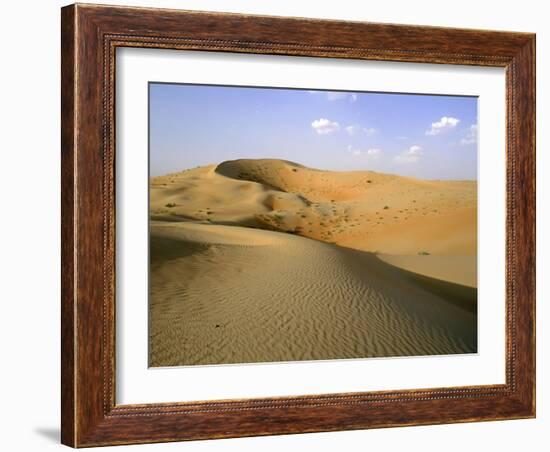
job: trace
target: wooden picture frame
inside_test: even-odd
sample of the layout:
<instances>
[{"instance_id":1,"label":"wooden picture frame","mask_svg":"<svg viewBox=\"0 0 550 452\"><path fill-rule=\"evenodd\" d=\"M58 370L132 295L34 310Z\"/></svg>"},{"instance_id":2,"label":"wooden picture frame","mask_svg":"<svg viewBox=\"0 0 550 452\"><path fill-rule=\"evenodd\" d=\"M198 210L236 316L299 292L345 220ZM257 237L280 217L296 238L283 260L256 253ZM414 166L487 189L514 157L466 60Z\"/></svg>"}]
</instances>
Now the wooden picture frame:
<instances>
[{"instance_id":1,"label":"wooden picture frame","mask_svg":"<svg viewBox=\"0 0 550 452\"><path fill-rule=\"evenodd\" d=\"M75 4L62 8L62 370L62 443L76 447L342 430L426 424L528 418L535 417L535 34L321 20ZM502 67L506 69L506 193L506 384L498 385L266 398L119 406L115 402L115 133L114 114L115 50L119 47L138 47L303 56Z\"/></svg>"}]
</instances>

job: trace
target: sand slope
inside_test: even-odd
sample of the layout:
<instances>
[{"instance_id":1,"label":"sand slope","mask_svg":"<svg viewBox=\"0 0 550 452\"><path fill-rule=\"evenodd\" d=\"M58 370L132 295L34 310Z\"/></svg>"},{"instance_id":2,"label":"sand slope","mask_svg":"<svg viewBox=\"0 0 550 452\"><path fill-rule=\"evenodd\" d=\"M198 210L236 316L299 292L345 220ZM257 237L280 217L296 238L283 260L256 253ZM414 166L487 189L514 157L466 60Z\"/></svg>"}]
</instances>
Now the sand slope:
<instances>
[{"instance_id":1,"label":"sand slope","mask_svg":"<svg viewBox=\"0 0 550 452\"><path fill-rule=\"evenodd\" d=\"M367 171L347 172L335 172L312 169L290 162L266 159L262 160L237 160L153 178L151 182L151 213L153 219L170 220L190 220L231 225L246 226L292 233L365 251L398 255L412 255L420 253L443 255L475 256L477 248L476 215L477 188L475 181L428 181Z\"/></svg>"},{"instance_id":2,"label":"sand slope","mask_svg":"<svg viewBox=\"0 0 550 452\"><path fill-rule=\"evenodd\" d=\"M163 366L197 364L232 363L459 353L476 352L476 315L463 307L464 295L475 301L475 289L454 293L454 286L446 287L444 293L431 290L429 286L419 284L411 274L384 262L371 253L345 248L295 235L241 227L184 222L151 221L151 279L150 366ZM265 187L252 187L241 202L252 204ZM210 169L202 169L207 177L217 178Z\"/></svg>"},{"instance_id":3,"label":"sand slope","mask_svg":"<svg viewBox=\"0 0 550 452\"><path fill-rule=\"evenodd\" d=\"M237 160L153 178L151 182L151 214L158 219L189 219L214 223L251 226L285 232L294 232L300 235L368 251L393 254L416 254L420 252L443 255L475 255L477 246L476 221L477 184L473 181L428 181L367 171L337 172L315 170L290 162L266 159L262 160Z\"/></svg>"},{"instance_id":4,"label":"sand slope","mask_svg":"<svg viewBox=\"0 0 550 452\"><path fill-rule=\"evenodd\" d=\"M408 271L419 273L428 277L466 286L474 288L477 287L477 273L476 256L470 256L430 255L426 256L420 255L389 255L385 254L376 256L380 259L389 264Z\"/></svg>"}]
</instances>

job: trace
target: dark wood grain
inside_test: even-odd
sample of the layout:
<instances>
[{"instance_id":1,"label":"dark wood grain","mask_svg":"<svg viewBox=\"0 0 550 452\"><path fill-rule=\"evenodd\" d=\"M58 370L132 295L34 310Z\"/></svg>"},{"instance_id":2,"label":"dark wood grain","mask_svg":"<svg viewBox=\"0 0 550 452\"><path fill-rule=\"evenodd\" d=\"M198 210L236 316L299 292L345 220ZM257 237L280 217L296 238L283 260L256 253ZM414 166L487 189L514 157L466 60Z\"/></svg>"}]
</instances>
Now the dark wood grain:
<instances>
[{"instance_id":1,"label":"dark wood grain","mask_svg":"<svg viewBox=\"0 0 550 452\"><path fill-rule=\"evenodd\" d=\"M75 62L74 55L75 44L74 35L74 8L64 8L62 11L61 48L61 70L62 74L61 89L62 94L61 103L62 119L61 142L61 225L62 229L61 252L62 265L61 278L61 300L62 304L61 315L61 389L62 393L61 404L61 410L63 417L61 429L61 439L64 444L75 444L75 432L74 428L76 388L74 384L75 369L74 352L75 325L73 320L76 312L73 304L75 300L74 293L74 260L73 255L75 247L74 234L74 158L75 116L74 99Z\"/></svg>"},{"instance_id":2,"label":"dark wood grain","mask_svg":"<svg viewBox=\"0 0 550 452\"><path fill-rule=\"evenodd\" d=\"M535 409L535 38L532 34L288 18L85 5L72 5L62 9L62 442L73 447L322 431L534 417ZM115 402L115 358L114 347L115 321L115 208L114 73L116 48L124 46L288 55L506 67L507 142L506 295L506 384L502 385L256 399L119 406Z\"/></svg>"}]
</instances>

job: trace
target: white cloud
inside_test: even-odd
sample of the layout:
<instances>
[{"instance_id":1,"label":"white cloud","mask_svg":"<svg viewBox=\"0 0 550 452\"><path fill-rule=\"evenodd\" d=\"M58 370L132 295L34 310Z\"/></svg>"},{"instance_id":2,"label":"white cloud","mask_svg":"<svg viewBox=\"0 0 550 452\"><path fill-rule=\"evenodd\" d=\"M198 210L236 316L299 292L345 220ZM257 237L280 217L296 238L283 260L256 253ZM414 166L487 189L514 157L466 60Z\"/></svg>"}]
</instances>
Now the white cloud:
<instances>
[{"instance_id":1,"label":"white cloud","mask_svg":"<svg viewBox=\"0 0 550 452\"><path fill-rule=\"evenodd\" d=\"M359 126L354 125L350 125L345 127L346 132L350 135L354 135L360 129Z\"/></svg>"},{"instance_id":2,"label":"white cloud","mask_svg":"<svg viewBox=\"0 0 550 452\"><path fill-rule=\"evenodd\" d=\"M373 128L361 127L358 125L350 125L345 127L346 132L350 135L354 135L359 132L361 131L366 134L370 136L375 134L378 132L377 129Z\"/></svg>"},{"instance_id":3,"label":"white cloud","mask_svg":"<svg viewBox=\"0 0 550 452\"><path fill-rule=\"evenodd\" d=\"M378 148L371 148L366 151L367 156L368 156L375 159L379 158L382 153L382 150Z\"/></svg>"},{"instance_id":4,"label":"white cloud","mask_svg":"<svg viewBox=\"0 0 550 452\"><path fill-rule=\"evenodd\" d=\"M467 132L466 136L461 139L460 142L461 145L469 145L477 143L477 124L472 124L474 125L471 125Z\"/></svg>"},{"instance_id":5,"label":"white cloud","mask_svg":"<svg viewBox=\"0 0 550 452\"><path fill-rule=\"evenodd\" d=\"M363 132L367 134L368 135L373 135L377 133L378 131L377 129L373 128L363 128Z\"/></svg>"},{"instance_id":6,"label":"white cloud","mask_svg":"<svg viewBox=\"0 0 550 452\"><path fill-rule=\"evenodd\" d=\"M423 154L421 147L417 145L413 145L396 156L394 157L394 161L401 164L414 163L418 162L418 161Z\"/></svg>"},{"instance_id":7,"label":"white cloud","mask_svg":"<svg viewBox=\"0 0 550 452\"><path fill-rule=\"evenodd\" d=\"M326 93L328 101L333 101L345 99L347 98L348 94L344 92L328 92Z\"/></svg>"},{"instance_id":8,"label":"white cloud","mask_svg":"<svg viewBox=\"0 0 550 452\"><path fill-rule=\"evenodd\" d=\"M424 133L427 135L437 135L444 131L454 128L460 121L459 119L452 117L443 116L440 120L431 124L431 128Z\"/></svg>"},{"instance_id":9,"label":"white cloud","mask_svg":"<svg viewBox=\"0 0 550 452\"><path fill-rule=\"evenodd\" d=\"M317 90L319 91L308 90L309 94L317 95L321 94L326 96L327 100L332 101L344 100L348 100L349 102L353 102L357 101L358 97L359 96L355 93L344 92L338 91L323 91Z\"/></svg>"},{"instance_id":10,"label":"white cloud","mask_svg":"<svg viewBox=\"0 0 550 452\"><path fill-rule=\"evenodd\" d=\"M365 156L370 159L377 159L381 156L383 152L381 149L375 148L371 148L366 150L362 150L355 148L351 145L348 145L348 151L352 153L355 156Z\"/></svg>"},{"instance_id":11,"label":"white cloud","mask_svg":"<svg viewBox=\"0 0 550 452\"><path fill-rule=\"evenodd\" d=\"M331 121L325 118L319 118L321 119L314 120L311 124L311 126L318 134L323 135L332 133L337 131L341 128L338 122Z\"/></svg>"},{"instance_id":12,"label":"white cloud","mask_svg":"<svg viewBox=\"0 0 550 452\"><path fill-rule=\"evenodd\" d=\"M362 153L362 151L353 147L352 145L348 145L348 152L349 152L356 156L360 156Z\"/></svg>"}]
</instances>

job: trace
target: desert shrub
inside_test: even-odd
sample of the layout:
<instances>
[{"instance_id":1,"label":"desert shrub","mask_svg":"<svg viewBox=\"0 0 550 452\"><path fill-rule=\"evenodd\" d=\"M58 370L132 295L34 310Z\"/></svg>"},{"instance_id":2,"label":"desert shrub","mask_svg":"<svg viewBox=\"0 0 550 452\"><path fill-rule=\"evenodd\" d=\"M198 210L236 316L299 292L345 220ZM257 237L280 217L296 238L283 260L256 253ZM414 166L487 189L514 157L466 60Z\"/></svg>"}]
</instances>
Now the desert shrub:
<instances>
[{"instance_id":1,"label":"desert shrub","mask_svg":"<svg viewBox=\"0 0 550 452\"><path fill-rule=\"evenodd\" d=\"M170 208L172 208L176 206L176 204L174 203L167 203L165 206L165 207Z\"/></svg>"},{"instance_id":2,"label":"desert shrub","mask_svg":"<svg viewBox=\"0 0 550 452\"><path fill-rule=\"evenodd\" d=\"M420 255L426 256L431 254L430 253L425 251L421 251L417 254Z\"/></svg>"},{"instance_id":3,"label":"desert shrub","mask_svg":"<svg viewBox=\"0 0 550 452\"><path fill-rule=\"evenodd\" d=\"M385 207L382 209L387 210L389 209L389 206L385 205L387 206L383 206Z\"/></svg>"}]
</instances>

